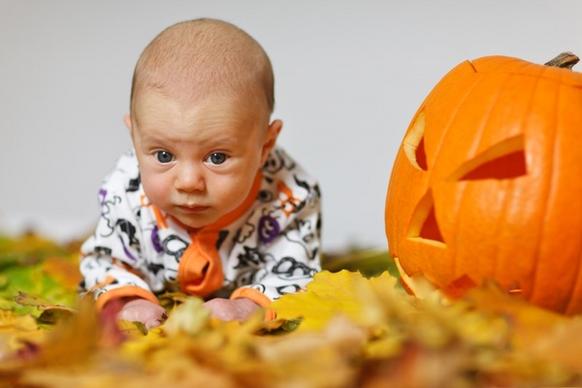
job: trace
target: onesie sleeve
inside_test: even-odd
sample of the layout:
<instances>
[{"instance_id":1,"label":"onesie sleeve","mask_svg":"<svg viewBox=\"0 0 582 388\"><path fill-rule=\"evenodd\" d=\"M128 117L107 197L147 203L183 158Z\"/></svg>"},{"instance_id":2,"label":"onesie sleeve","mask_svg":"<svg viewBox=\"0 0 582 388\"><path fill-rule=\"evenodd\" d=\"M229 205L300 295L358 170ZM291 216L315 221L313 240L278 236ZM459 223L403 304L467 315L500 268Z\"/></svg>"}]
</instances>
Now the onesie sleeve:
<instances>
[{"instance_id":1,"label":"onesie sleeve","mask_svg":"<svg viewBox=\"0 0 582 388\"><path fill-rule=\"evenodd\" d=\"M94 234L85 241L81 248L81 259L80 268L83 278L80 289L93 295L96 301L98 308L102 308L109 300L120 297L140 297L158 303L157 299L144 279L143 269L146 267L141 254L140 242L142 238L137 215L139 203L132 198L132 194L137 195L133 186L128 172L131 160L128 155L121 158L116 168L104 181L99 192L99 200L101 211L99 220Z\"/></svg>"},{"instance_id":2,"label":"onesie sleeve","mask_svg":"<svg viewBox=\"0 0 582 388\"><path fill-rule=\"evenodd\" d=\"M238 288L231 294L231 298L247 297L265 308L274 300L285 294L297 292L304 289L306 285L321 268L320 257L321 211L319 185L315 182L302 179L294 175L292 179L300 184L294 187L288 182L278 182L277 199L271 206L260 209L261 215L258 219L256 230L258 242L256 248L245 246L244 251L239 257L239 267L245 261L252 261L262 263L260 270L254 272L249 283Z\"/></svg>"}]
</instances>

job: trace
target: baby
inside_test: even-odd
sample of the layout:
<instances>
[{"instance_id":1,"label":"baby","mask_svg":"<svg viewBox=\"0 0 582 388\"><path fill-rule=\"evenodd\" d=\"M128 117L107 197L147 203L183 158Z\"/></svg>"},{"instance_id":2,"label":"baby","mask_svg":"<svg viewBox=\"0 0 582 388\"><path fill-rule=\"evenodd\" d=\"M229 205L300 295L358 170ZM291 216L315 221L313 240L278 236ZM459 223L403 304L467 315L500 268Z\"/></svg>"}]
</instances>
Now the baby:
<instances>
[{"instance_id":1,"label":"baby","mask_svg":"<svg viewBox=\"0 0 582 388\"><path fill-rule=\"evenodd\" d=\"M204 298L206 307L220 320L244 320L262 306L269 317L268 304L282 295L302 290L320 268L320 191L316 181L280 148L275 146L283 122L270 119L274 104L274 81L270 61L260 45L246 33L232 24L213 19L198 19L175 24L160 33L143 51L135 68L131 92L130 113L125 119L134 148L121 157L112 173L105 179L99 192L101 214L95 233L83 244L80 268L84 278L80 288L94 295L98 309L122 305L116 318L142 322L149 328L159 325L166 316L155 295L163 291L179 291Z\"/></svg>"}]
</instances>

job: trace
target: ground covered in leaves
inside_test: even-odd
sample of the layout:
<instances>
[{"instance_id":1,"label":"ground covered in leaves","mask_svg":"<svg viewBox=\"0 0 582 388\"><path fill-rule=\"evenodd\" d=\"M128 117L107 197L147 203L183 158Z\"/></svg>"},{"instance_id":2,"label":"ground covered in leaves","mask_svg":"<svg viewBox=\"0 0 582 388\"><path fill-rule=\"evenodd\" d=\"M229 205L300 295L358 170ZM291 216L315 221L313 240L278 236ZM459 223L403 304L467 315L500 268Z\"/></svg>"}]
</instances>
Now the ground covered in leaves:
<instances>
[{"instance_id":1,"label":"ground covered in leaves","mask_svg":"<svg viewBox=\"0 0 582 388\"><path fill-rule=\"evenodd\" d=\"M111 318L96 315L91 302L76 296L78 243L61 246L32 234L15 239L0 236L0 386L23 387L156 387L160 386L255 387L437 387L582 385L582 318L565 317L536 308L501 292L492 283L471 289L455 300L418 281L419 297L414 299L401 288L393 264L385 252L357 251L325 258L325 271L319 273L304 292L283 297L272 305L278 316L277 321L265 322L260 314L244 323L218 321L208 316L199 299L177 294L164 295L161 299L170 314L164 326L148 331L139 324L128 322L113 324Z\"/></svg>"}]
</instances>

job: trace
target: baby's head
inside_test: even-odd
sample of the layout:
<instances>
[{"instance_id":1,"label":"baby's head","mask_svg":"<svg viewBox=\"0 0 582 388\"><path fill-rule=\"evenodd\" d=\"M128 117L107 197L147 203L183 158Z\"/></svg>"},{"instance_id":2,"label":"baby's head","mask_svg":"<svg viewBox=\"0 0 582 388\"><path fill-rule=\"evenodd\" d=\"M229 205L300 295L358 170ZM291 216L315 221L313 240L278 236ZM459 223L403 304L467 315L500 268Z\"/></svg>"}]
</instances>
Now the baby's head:
<instances>
[{"instance_id":1,"label":"baby's head","mask_svg":"<svg viewBox=\"0 0 582 388\"><path fill-rule=\"evenodd\" d=\"M235 26L218 20L200 19L178 23L164 30L145 48L136 65L132 87L130 114L126 119L138 159L141 178L145 193L151 202L190 228L199 228L212 223L239 207L248 196L259 171L275 142L282 125L280 120L269 122L274 102L272 68L269 59L259 44L250 36Z\"/></svg>"}]
</instances>

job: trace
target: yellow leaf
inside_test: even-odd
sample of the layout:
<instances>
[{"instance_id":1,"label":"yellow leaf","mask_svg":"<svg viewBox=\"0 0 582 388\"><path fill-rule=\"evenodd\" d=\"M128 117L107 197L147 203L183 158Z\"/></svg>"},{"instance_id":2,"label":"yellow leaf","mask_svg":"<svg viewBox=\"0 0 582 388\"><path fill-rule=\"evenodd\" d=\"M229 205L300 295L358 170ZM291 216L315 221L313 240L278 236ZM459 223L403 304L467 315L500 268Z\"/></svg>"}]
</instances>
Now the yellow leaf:
<instances>
[{"instance_id":1,"label":"yellow leaf","mask_svg":"<svg viewBox=\"0 0 582 388\"><path fill-rule=\"evenodd\" d=\"M569 319L565 316L537 307L515 296L510 295L504 292L492 283L488 283L478 288L475 288L468 292L465 299L479 309L479 311L491 313L509 318L514 330L513 344L518 347L522 347L527 346L537 339L545 336L551 328L559 324L562 324Z\"/></svg>"},{"instance_id":2,"label":"yellow leaf","mask_svg":"<svg viewBox=\"0 0 582 388\"><path fill-rule=\"evenodd\" d=\"M338 316L333 318L321 332L294 332L286 336L262 338L255 340L257 353L262 363L262 368L268 370L270 381L265 386L273 387L351 387L356 385L358 366L363 354L367 335L365 330L357 326L345 317Z\"/></svg>"},{"instance_id":3,"label":"yellow leaf","mask_svg":"<svg viewBox=\"0 0 582 388\"><path fill-rule=\"evenodd\" d=\"M45 336L47 332L39 328L34 318L29 315L18 315L12 311L0 310L0 336L4 345L0 352L5 354L14 352L23 347L26 342L39 343Z\"/></svg>"},{"instance_id":4,"label":"yellow leaf","mask_svg":"<svg viewBox=\"0 0 582 388\"><path fill-rule=\"evenodd\" d=\"M12 311L4 310L0 310L0 332L23 331L32 331L38 329L35 319L29 315L18 315Z\"/></svg>"},{"instance_id":5,"label":"yellow leaf","mask_svg":"<svg viewBox=\"0 0 582 388\"><path fill-rule=\"evenodd\" d=\"M548 360L557 361L578 373L582 373L582 359L581 355L582 343L582 317L579 316L572 319L566 320L546 331L545 335L541 335L528 346L528 350L540 357Z\"/></svg>"},{"instance_id":6,"label":"yellow leaf","mask_svg":"<svg viewBox=\"0 0 582 388\"><path fill-rule=\"evenodd\" d=\"M137 336L130 336L129 340L122 344L120 350L120 354L129 359L134 361L143 362L147 355L158 349L168 346L168 341L164 336L162 328L158 327L147 331L147 335Z\"/></svg>"},{"instance_id":7,"label":"yellow leaf","mask_svg":"<svg viewBox=\"0 0 582 388\"><path fill-rule=\"evenodd\" d=\"M383 314L381 310L375 293L372 287L376 284L380 284L397 292L406 298L404 292L396 291L397 280L386 273L371 280L365 279L360 273L343 270L337 273L331 273L327 271L323 271L315 275L314 279L307 285L306 291L293 294L285 295L273 303L272 307L276 312L278 318L287 319L304 318L297 330L321 330L335 316L339 314L345 315L357 323L368 325L380 322Z\"/></svg>"},{"instance_id":8,"label":"yellow leaf","mask_svg":"<svg viewBox=\"0 0 582 388\"><path fill-rule=\"evenodd\" d=\"M47 366L50 365L63 365L81 363L88 359L96 351L102 332L101 323L95 310L93 300L89 298L84 298L81 302L78 308L78 313L72 315L67 319L60 321L53 330L51 330L40 351L39 357L34 360L34 364Z\"/></svg>"},{"instance_id":9,"label":"yellow leaf","mask_svg":"<svg viewBox=\"0 0 582 388\"><path fill-rule=\"evenodd\" d=\"M170 335L178 335L182 334L195 335L207 324L211 313L203 306L204 302L200 298L190 297L185 300L184 303L175 308L163 326L165 331Z\"/></svg>"}]
</instances>

